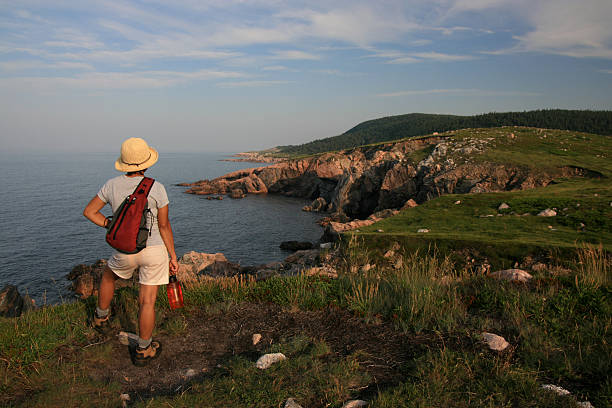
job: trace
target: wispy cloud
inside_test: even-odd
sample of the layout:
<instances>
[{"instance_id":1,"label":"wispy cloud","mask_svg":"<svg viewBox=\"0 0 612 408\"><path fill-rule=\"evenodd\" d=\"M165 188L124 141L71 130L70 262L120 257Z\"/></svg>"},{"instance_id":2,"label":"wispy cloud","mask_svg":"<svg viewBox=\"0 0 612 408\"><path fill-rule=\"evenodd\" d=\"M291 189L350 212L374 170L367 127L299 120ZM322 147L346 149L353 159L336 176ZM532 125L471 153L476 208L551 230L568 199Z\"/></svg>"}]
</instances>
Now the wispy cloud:
<instances>
[{"instance_id":1,"label":"wispy cloud","mask_svg":"<svg viewBox=\"0 0 612 408\"><path fill-rule=\"evenodd\" d=\"M408 64L428 61L449 62L466 61L475 59L478 57L471 55L463 55L443 53L433 51L425 52L418 52L408 53L400 51L388 50L378 50L370 48L369 49L372 53L366 56L370 58L376 58L387 59L386 63L393 64Z\"/></svg>"},{"instance_id":2,"label":"wispy cloud","mask_svg":"<svg viewBox=\"0 0 612 408\"><path fill-rule=\"evenodd\" d=\"M285 71L289 70L289 68L285 66L281 65L273 65L269 66L266 66L262 68L262 70L267 71Z\"/></svg>"},{"instance_id":3,"label":"wispy cloud","mask_svg":"<svg viewBox=\"0 0 612 408\"><path fill-rule=\"evenodd\" d=\"M52 77L13 77L0 79L0 87L16 89L22 88L45 91L49 91L60 88L65 88L87 90L109 90L155 88L166 87L189 81L212 80L235 78L242 78L247 77L244 73L204 70L189 72L165 71L121 72L108 72L102 73L96 72L79 74L75 76L65 77L60 76Z\"/></svg>"},{"instance_id":4,"label":"wispy cloud","mask_svg":"<svg viewBox=\"0 0 612 408\"><path fill-rule=\"evenodd\" d=\"M38 61L32 61L14 60L12 61L0 62L0 70L18 72L32 70L60 69L77 70L93 70L94 68L91 64L76 62L71 62L67 61L51 63Z\"/></svg>"},{"instance_id":5,"label":"wispy cloud","mask_svg":"<svg viewBox=\"0 0 612 408\"><path fill-rule=\"evenodd\" d=\"M524 0L455 0L446 13L447 18L468 12L477 12L482 14L503 12L510 17L527 25L527 29L520 33L515 33L513 37L515 45L494 50L489 54L508 54L524 52L556 54L578 58L599 58L612 59L612 26L609 19L612 14L612 3L608 0L587 0L579 2L572 0L542 0L535 2Z\"/></svg>"},{"instance_id":6,"label":"wispy cloud","mask_svg":"<svg viewBox=\"0 0 612 408\"><path fill-rule=\"evenodd\" d=\"M459 95L482 96L538 96L539 93L514 91L493 90L473 89L463 89L458 88L454 89L437 89L415 90L409 90L386 93L382 93L375 95L378 97L392 97L415 96L429 95L446 94Z\"/></svg>"},{"instance_id":7,"label":"wispy cloud","mask_svg":"<svg viewBox=\"0 0 612 408\"><path fill-rule=\"evenodd\" d=\"M252 87L263 87L281 85L288 84L292 81L274 80L256 80L254 81L248 81L226 82L222 82L217 84L217 86L225 88L231 88Z\"/></svg>"},{"instance_id":8,"label":"wispy cloud","mask_svg":"<svg viewBox=\"0 0 612 408\"><path fill-rule=\"evenodd\" d=\"M285 50L283 51L275 51L271 57L271 58L275 59L284 60L317 60L321 59L321 56L306 52L298 50Z\"/></svg>"}]
</instances>

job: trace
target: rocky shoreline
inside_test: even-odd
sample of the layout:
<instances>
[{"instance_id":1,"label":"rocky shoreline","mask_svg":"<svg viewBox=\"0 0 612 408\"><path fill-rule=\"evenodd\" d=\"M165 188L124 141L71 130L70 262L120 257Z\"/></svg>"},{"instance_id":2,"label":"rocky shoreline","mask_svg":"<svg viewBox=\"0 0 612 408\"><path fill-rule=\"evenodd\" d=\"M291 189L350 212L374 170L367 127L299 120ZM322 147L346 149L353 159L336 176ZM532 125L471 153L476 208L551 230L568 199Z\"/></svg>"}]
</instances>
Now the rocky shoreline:
<instances>
[{"instance_id":1,"label":"rocky shoreline","mask_svg":"<svg viewBox=\"0 0 612 408\"><path fill-rule=\"evenodd\" d=\"M338 152L327 153L302 159L287 160L267 166L234 171L216 179L179 184L188 188L185 193L201 195L227 195L232 198L241 198L249 194L279 194L313 200L304 210L330 213L330 221L345 223L355 219L365 220L374 214L387 210L396 210L422 203L440 195L521 190L545 186L558 177L586 176L587 170L571 167L535 171L527 167L475 160L477 156L485 152L489 146L495 143L494 138L466 138L458 140L451 138L452 132L373 146L366 146ZM514 133L508 133L507 138L514 138Z\"/></svg>"}]
</instances>

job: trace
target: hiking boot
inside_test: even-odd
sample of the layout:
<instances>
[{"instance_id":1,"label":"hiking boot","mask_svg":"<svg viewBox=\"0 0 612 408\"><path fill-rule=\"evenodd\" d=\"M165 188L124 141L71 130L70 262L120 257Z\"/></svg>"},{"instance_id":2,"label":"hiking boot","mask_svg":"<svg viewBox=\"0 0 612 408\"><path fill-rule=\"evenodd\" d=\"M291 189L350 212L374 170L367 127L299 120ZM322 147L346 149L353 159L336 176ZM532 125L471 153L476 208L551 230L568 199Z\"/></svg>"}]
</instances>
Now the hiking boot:
<instances>
[{"instance_id":1,"label":"hiking boot","mask_svg":"<svg viewBox=\"0 0 612 408\"><path fill-rule=\"evenodd\" d=\"M92 325L95 330L102 334L106 334L109 332L110 328L110 314L102 318L98 317L96 313L94 311L94 315Z\"/></svg>"},{"instance_id":2,"label":"hiking boot","mask_svg":"<svg viewBox=\"0 0 612 408\"><path fill-rule=\"evenodd\" d=\"M158 341L152 341L150 345L146 348L137 347L134 354L133 361L134 365L141 367L146 365L152 360L158 357L161 353L161 343Z\"/></svg>"}]
</instances>

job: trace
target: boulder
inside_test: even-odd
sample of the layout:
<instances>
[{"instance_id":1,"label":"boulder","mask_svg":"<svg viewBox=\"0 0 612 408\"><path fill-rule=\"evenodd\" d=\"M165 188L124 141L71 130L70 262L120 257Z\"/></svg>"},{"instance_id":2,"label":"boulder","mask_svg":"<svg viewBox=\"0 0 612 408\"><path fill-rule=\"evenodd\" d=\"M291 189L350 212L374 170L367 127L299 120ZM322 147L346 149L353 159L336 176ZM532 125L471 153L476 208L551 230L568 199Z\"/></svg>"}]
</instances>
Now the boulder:
<instances>
[{"instance_id":1,"label":"boulder","mask_svg":"<svg viewBox=\"0 0 612 408\"><path fill-rule=\"evenodd\" d=\"M215 262L227 262L226 257L221 253L209 254L192 251L183 255L179 260L179 270L177 274L178 280L182 282L190 282L197 281L199 273L204 269Z\"/></svg>"},{"instance_id":2,"label":"boulder","mask_svg":"<svg viewBox=\"0 0 612 408\"><path fill-rule=\"evenodd\" d=\"M237 189L232 189L229 194L230 198L236 199L240 199L245 197L247 195L240 189L239 189L235 188Z\"/></svg>"},{"instance_id":3,"label":"boulder","mask_svg":"<svg viewBox=\"0 0 612 408\"><path fill-rule=\"evenodd\" d=\"M264 370L276 363L286 360L286 356L281 353L272 353L266 354L261 356L257 361L255 365L259 369Z\"/></svg>"},{"instance_id":4,"label":"boulder","mask_svg":"<svg viewBox=\"0 0 612 408\"><path fill-rule=\"evenodd\" d=\"M567 390L559 386L558 386L551 384L546 384L541 386L541 388L555 393L556 394L562 396L566 395L570 395L570 391Z\"/></svg>"},{"instance_id":5,"label":"boulder","mask_svg":"<svg viewBox=\"0 0 612 408\"><path fill-rule=\"evenodd\" d=\"M82 274L76 278L73 282L72 288L76 295L80 296L83 300L94 294L94 275L90 272Z\"/></svg>"},{"instance_id":6,"label":"boulder","mask_svg":"<svg viewBox=\"0 0 612 408\"><path fill-rule=\"evenodd\" d=\"M420 228L422 229L418 229L417 232L418 233L426 233L430 232L430 230L425 228Z\"/></svg>"},{"instance_id":7,"label":"boulder","mask_svg":"<svg viewBox=\"0 0 612 408\"><path fill-rule=\"evenodd\" d=\"M543 210L537 214L537 216L544 217L553 217L557 215L557 213L555 210L548 208L544 210Z\"/></svg>"},{"instance_id":8,"label":"boulder","mask_svg":"<svg viewBox=\"0 0 612 408\"><path fill-rule=\"evenodd\" d=\"M517 281L522 282L526 282L532 279L532 275L525 271L520 269L508 269L506 270L502 270L493 272L489 274L489 276L502 280Z\"/></svg>"},{"instance_id":9,"label":"boulder","mask_svg":"<svg viewBox=\"0 0 612 408\"><path fill-rule=\"evenodd\" d=\"M21 315L24 307L24 300L20 294L16 286L12 285L5 285L3 289L0 292L0 316L7 317L17 317Z\"/></svg>"},{"instance_id":10,"label":"boulder","mask_svg":"<svg viewBox=\"0 0 612 408\"><path fill-rule=\"evenodd\" d=\"M502 351L506 349L510 344L502 337L498 335L492 333L483 332L481 335L484 342L491 350L498 351Z\"/></svg>"},{"instance_id":11,"label":"boulder","mask_svg":"<svg viewBox=\"0 0 612 408\"><path fill-rule=\"evenodd\" d=\"M359 408L366 407L368 404L368 402L361 400L350 400L343 404L342 408Z\"/></svg>"},{"instance_id":12,"label":"boulder","mask_svg":"<svg viewBox=\"0 0 612 408\"><path fill-rule=\"evenodd\" d=\"M418 205L414 199L408 199L401 208L401 210L417 207Z\"/></svg>"},{"instance_id":13,"label":"boulder","mask_svg":"<svg viewBox=\"0 0 612 408\"><path fill-rule=\"evenodd\" d=\"M302 265L311 266L316 264L319 253L319 249L313 249L311 250L300 250L289 256L284 260L285 263L298 264Z\"/></svg>"},{"instance_id":14,"label":"boulder","mask_svg":"<svg viewBox=\"0 0 612 408\"><path fill-rule=\"evenodd\" d=\"M333 268L329 266L322 266L320 267L314 267L307 269L305 273L306 273L307 276L315 276L313 275L323 276L334 279L338 277L338 275L337 271Z\"/></svg>"},{"instance_id":15,"label":"boulder","mask_svg":"<svg viewBox=\"0 0 612 408\"><path fill-rule=\"evenodd\" d=\"M262 335L258 333L256 333L252 335L252 343L253 345L257 345L261 340L262 339Z\"/></svg>"},{"instance_id":16,"label":"boulder","mask_svg":"<svg viewBox=\"0 0 612 408\"><path fill-rule=\"evenodd\" d=\"M323 197L319 197L313 201L309 207L310 211L317 212L325 211L327 207L327 203L325 199Z\"/></svg>"},{"instance_id":17,"label":"boulder","mask_svg":"<svg viewBox=\"0 0 612 408\"><path fill-rule=\"evenodd\" d=\"M503 202L505 203L501 203L498 208L499 211L503 210L510 209L510 207L507 203Z\"/></svg>"},{"instance_id":18,"label":"boulder","mask_svg":"<svg viewBox=\"0 0 612 408\"><path fill-rule=\"evenodd\" d=\"M204 275L216 278L219 277L230 277L238 275L241 273L241 268L239 264L232 263L228 261L216 261L211 264L207 266L198 273L200 275Z\"/></svg>"},{"instance_id":19,"label":"boulder","mask_svg":"<svg viewBox=\"0 0 612 408\"><path fill-rule=\"evenodd\" d=\"M103 273L103 272L107 265L107 260L101 259L90 265L80 264L75 266L67 276L67 279L72 281L70 288L74 293L82 299L85 299L93 295L97 295L99 286ZM117 279L115 282L115 289L128 286L132 284L132 279ZM139 274L135 273L135 277Z\"/></svg>"},{"instance_id":20,"label":"boulder","mask_svg":"<svg viewBox=\"0 0 612 408\"><path fill-rule=\"evenodd\" d=\"M285 403L284 406L284 408L302 408L302 406L297 403L293 398L288 398Z\"/></svg>"},{"instance_id":21,"label":"boulder","mask_svg":"<svg viewBox=\"0 0 612 408\"><path fill-rule=\"evenodd\" d=\"M292 251L304 250L308 250L313 248L315 246L310 242L289 241L285 241L280 244L280 249Z\"/></svg>"}]
</instances>

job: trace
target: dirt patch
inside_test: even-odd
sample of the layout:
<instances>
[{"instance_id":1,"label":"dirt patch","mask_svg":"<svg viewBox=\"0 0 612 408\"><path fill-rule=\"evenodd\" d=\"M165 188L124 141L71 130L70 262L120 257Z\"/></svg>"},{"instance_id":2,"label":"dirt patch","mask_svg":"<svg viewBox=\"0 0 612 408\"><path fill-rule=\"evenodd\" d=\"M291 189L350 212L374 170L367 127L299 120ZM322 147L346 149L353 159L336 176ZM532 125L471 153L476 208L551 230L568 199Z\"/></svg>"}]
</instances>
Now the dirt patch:
<instances>
[{"instance_id":1,"label":"dirt patch","mask_svg":"<svg viewBox=\"0 0 612 408\"><path fill-rule=\"evenodd\" d=\"M184 330L174 335L160 334L155 337L163 343L162 355L145 367L139 368L132 365L128 347L120 344L114 337L109 340L112 358L102 364L98 361L85 368L93 379L122 383L122 392L130 393L133 398L144 399L157 395L172 395L183 391L191 381L203 381L232 356L239 355L252 358L253 362L272 345L300 335L325 342L332 352L332 358L339 358L358 351L363 352L363 359L359 365L373 377L370 387L373 391L398 382L405 377L405 371L416 354L421 354L424 345L435 343L435 339L403 334L387 323L368 323L344 310L328 309L320 311L290 311L274 304L256 304L245 303L229 306L224 310L209 311L198 309L169 318L184 319ZM256 345L251 344L253 333L260 333L263 339Z\"/></svg>"}]
</instances>

